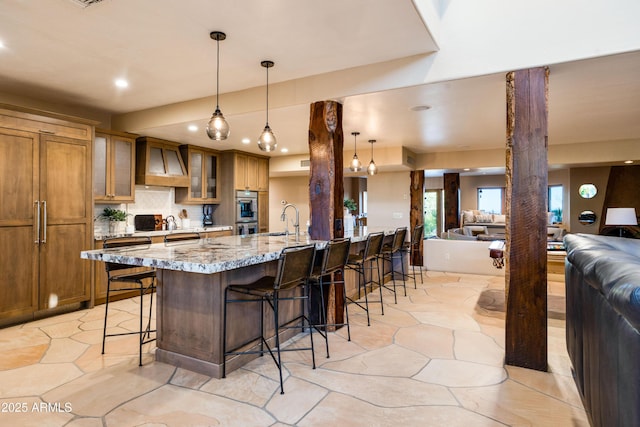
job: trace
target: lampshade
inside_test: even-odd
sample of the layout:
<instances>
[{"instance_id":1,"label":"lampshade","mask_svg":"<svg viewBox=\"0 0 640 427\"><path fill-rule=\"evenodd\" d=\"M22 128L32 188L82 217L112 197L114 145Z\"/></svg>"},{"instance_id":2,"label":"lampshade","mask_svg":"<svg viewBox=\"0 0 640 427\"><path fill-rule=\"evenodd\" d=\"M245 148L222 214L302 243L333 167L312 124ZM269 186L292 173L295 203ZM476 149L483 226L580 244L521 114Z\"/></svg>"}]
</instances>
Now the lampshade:
<instances>
[{"instance_id":1,"label":"lampshade","mask_svg":"<svg viewBox=\"0 0 640 427\"><path fill-rule=\"evenodd\" d=\"M370 175L374 175L377 174L378 169L373 159L373 144L377 141L375 140L370 140L368 141L371 145L371 160L367 169L367 173Z\"/></svg>"},{"instance_id":2,"label":"lampshade","mask_svg":"<svg viewBox=\"0 0 640 427\"><path fill-rule=\"evenodd\" d=\"M216 109L207 125L206 130L207 134L210 139L218 141L227 139L230 133L230 128L219 107L219 41L226 39L226 34L219 31L214 31L210 33L211 39L216 40L217 48L217 60L216 83Z\"/></svg>"},{"instance_id":3,"label":"lampshade","mask_svg":"<svg viewBox=\"0 0 640 427\"><path fill-rule=\"evenodd\" d=\"M264 129L258 140L258 145L261 150L267 152L274 151L277 145L276 139L269 125L268 120L268 108L269 94L268 90L269 86L268 81L268 69L274 66L274 62L272 61L266 60L261 62L261 66L266 67L266 124Z\"/></svg>"},{"instance_id":4,"label":"lampshade","mask_svg":"<svg viewBox=\"0 0 640 427\"><path fill-rule=\"evenodd\" d=\"M350 165L350 170L354 172L360 171L362 169L362 165L357 155L356 148L356 141L357 135L361 134L358 132L353 132L351 133L354 137L354 155Z\"/></svg>"},{"instance_id":5,"label":"lampshade","mask_svg":"<svg viewBox=\"0 0 640 427\"><path fill-rule=\"evenodd\" d=\"M636 213L635 208L607 208L605 223L605 225L621 226L626 225L638 225Z\"/></svg>"}]
</instances>

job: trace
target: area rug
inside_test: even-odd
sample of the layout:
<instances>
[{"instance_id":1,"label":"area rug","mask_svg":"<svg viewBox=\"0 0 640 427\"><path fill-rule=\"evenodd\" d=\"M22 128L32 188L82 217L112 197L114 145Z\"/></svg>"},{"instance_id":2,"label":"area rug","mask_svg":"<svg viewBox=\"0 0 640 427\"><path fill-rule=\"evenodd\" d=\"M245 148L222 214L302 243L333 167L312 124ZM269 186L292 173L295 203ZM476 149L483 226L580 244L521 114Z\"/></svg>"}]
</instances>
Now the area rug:
<instances>
[{"instance_id":1,"label":"area rug","mask_svg":"<svg viewBox=\"0 0 640 427\"><path fill-rule=\"evenodd\" d=\"M487 289L482 292L476 305L476 310L482 314L501 318L505 318L505 294L504 290L498 289ZM548 295L547 300L547 306L548 318L560 320L565 320L566 317L565 296Z\"/></svg>"}]
</instances>

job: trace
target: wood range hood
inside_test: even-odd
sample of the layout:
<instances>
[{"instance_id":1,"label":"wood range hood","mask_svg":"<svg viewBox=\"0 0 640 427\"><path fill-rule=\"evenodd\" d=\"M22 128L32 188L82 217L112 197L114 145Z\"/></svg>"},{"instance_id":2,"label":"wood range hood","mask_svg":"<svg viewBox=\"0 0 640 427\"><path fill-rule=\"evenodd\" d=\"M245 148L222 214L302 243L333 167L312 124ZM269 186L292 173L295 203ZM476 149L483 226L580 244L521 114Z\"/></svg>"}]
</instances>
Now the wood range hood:
<instances>
[{"instance_id":1,"label":"wood range hood","mask_svg":"<svg viewBox=\"0 0 640 427\"><path fill-rule=\"evenodd\" d=\"M143 136L136 139L136 170L135 181L137 185L146 185L172 187L189 187L189 176L179 149L180 144L173 142L150 137Z\"/></svg>"}]
</instances>

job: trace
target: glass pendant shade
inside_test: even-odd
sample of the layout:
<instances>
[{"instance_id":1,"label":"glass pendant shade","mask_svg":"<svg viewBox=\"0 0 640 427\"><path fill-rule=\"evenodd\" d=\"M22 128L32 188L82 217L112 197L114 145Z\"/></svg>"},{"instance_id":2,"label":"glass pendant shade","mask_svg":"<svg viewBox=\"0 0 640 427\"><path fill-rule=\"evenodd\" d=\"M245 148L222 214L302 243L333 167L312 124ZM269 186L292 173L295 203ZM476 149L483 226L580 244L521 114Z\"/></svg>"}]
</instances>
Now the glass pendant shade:
<instances>
[{"instance_id":1,"label":"glass pendant shade","mask_svg":"<svg viewBox=\"0 0 640 427\"><path fill-rule=\"evenodd\" d=\"M261 62L261 66L266 68L266 124L264 129L262 133L258 139L258 146L260 150L267 152L274 151L277 146L277 142L275 136L272 131L270 127L268 122L269 98L269 85L268 72L269 68L273 67L275 62L266 60Z\"/></svg>"},{"instance_id":2,"label":"glass pendant shade","mask_svg":"<svg viewBox=\"0 0 640 427\"><path fill-rule=\"evenodd\" d=\"M367 173L370 175L374 175L377 174L378 170L377 166L374 161L373 158L373 143L377 142L375 140L368 140L371 145L371 160L367 169Z\"/></svg>"},{"instance_id":3,"label":"glass pendant shade","mask_svg":"<svg viewBox=\"0 0 640 427\"><path fill-rule=\"evenodd\" d=\"M377 174L377 167L374 161L372 159L367 169L367 171L369 175L373 175Z\"/></svg>"},{"instance_id":4,"label":"glass pendant shade","mask_svg":"<svg viewBox=\"0 0 640 427\"><path fill-rule=\"evenodd\" d=\"M350 170L356 172L361 170L362 169L362 165L356 153L351 161Z\"/></svg>"},{"instance_id":5,"label":"glass pendant shade","mask_svg":"<svg viewBox=\"0 0 640 427\"><path fill-rule=\"evenodd\" d=\"M227 139L230 133L229 125L219 108L216 109L210 120L207 125L206 130L207 134L210 139L218 141Z\"/></svg>"},{"instance_id":6,"label":"glass pendant shade","mask_svg":"<svg viewBox=\"0 0 640 427\"><path fill-rule=\"evenodd\" d=\"M354 137L354 155L350 165L350 170L354 172L360 171L362 169L362 165L357 155L356 148L356 141L357 135L361 134L358 132L353 132L351 133Z\"/></svg>"},{"instance_id":7,"label":"glass pendant shade","mask_svg":"<svg viewBox=\"0 0 640 427\"><path fill-rule=\"evenodd\" d=\"M275 150L277 143L275 136L272 131L268 124L267 124L264 129L258 140L258 145L261 151L270 152Z\"/></svg>"},{"instance_id":8,"label":"glass pendant shade","mask_svg":"<svg viewBox=\"0 0 640 427\"><path fill-rule=\"evenodd\" d=\"M217 141L226 140L230 133L230 128L219 107L219 41L226 39L226 34L219 31L214 31L210 33L211 39L216 40L217 48L217 60L216 83L216 109L206 127L206 132L209 138Z\"/></svg>"}]
</instances>

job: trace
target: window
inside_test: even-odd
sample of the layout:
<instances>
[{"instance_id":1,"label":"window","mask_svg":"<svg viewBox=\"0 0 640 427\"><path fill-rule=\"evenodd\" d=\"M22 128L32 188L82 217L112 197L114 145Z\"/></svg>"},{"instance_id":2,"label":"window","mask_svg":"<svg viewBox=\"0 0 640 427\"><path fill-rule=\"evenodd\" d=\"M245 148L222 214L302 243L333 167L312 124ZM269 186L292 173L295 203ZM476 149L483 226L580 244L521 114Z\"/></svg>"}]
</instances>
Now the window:
<instances>
[{"instance_id":1,"label":"window","mask_svg":"<svg viewBox=\"0 0 640 427\"><path fill-rule=\"evenodd\" d=\"M504 203L504 188L498 187L490 188L478 188L477 193L477 197L478 201L477 205L479 210L483 211L490 214L502 214Z\"/></svg>"},{"instance_id":2,"label":"window","mask_svg":"<svg viewBox=\"0 0 640 427\"><path fill-rule=\"evenodd\" d=\"M442 227L442 218L443 214L442 203L442 190L428 190L424 192L424 237L428 238L438 236Z\"/></svg>"},{"instance_id":3,"label":"window","mask_svg":"<svg viewBox=\"0 0 640 427\"><path fill-rule=\"evenodd\" d=\"M552 215L551 222L554 223L562 223L563 219L563 189L562 185L552 185L548 187L548 207L549 211Z\"/></svg>"}]
</instances>

